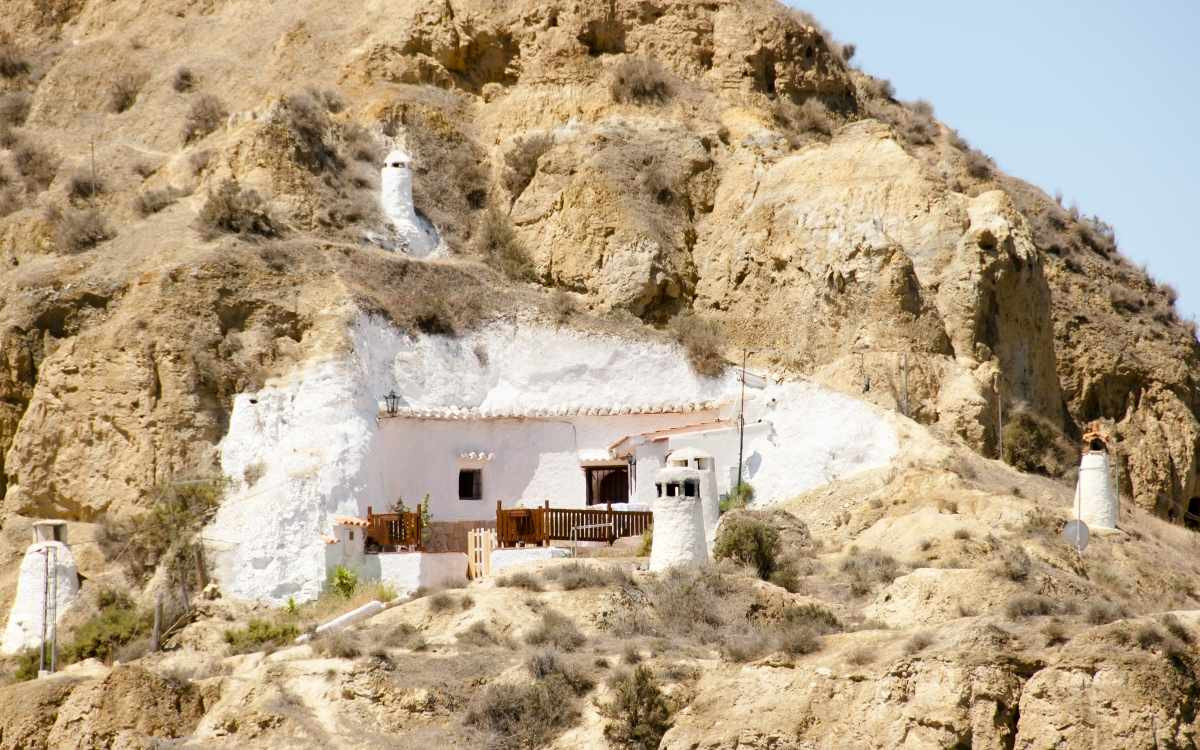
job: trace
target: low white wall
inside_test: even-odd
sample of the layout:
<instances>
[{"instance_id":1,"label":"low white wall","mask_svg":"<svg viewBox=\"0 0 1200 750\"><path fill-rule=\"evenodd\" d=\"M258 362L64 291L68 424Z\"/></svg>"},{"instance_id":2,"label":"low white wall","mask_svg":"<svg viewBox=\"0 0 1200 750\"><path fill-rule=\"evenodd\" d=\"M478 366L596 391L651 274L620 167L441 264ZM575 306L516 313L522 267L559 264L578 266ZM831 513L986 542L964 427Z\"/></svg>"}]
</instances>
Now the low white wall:
<instances>
[{"instance_id":1,"label":"low white wall","mask_svg":"<svg viewBox=\"0 0 1200 750\"><path fill-rule=\"evenodd\" d=\"M466 585L467 555L458 552L441 553L404 552L400 553L383 553L365 556L366 576L393 585L398 596L407 596L421 589L432 589Z\"/></svg>"},{"instance_id":2,"label":"low white wall","mask_svg":"<svg viewBox=\"0 0 1200 750\"><path fill-rule=\"evenodd\" d=\"M570 556L570 552L564 548L549 546L551 547L534 547L495 549L491 551L490 570L491 574L495 575L511 567L525 563L553 559L565 558Z\"/></svg>"}]
</instances>

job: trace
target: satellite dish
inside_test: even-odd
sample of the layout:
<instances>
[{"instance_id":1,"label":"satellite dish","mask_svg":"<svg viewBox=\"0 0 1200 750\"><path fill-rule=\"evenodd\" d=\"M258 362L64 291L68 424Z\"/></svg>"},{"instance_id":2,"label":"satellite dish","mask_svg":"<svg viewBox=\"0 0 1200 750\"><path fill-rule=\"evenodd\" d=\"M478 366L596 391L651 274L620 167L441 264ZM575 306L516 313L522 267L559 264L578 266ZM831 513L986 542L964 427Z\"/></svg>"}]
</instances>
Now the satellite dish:
<instances>
[{"instance_id":1,"label":"satellite dish","mask_svg":"<svg viewBox=\"0 0 1200 750\"><path fill-rule=\"evenodd\" d=\"M1088 546L1090 534L1088 527L1085 523L1079 520L1072 520L1066 524L1062 532L1062 537L1081 554Z\"/></svg>"}]
</instances>

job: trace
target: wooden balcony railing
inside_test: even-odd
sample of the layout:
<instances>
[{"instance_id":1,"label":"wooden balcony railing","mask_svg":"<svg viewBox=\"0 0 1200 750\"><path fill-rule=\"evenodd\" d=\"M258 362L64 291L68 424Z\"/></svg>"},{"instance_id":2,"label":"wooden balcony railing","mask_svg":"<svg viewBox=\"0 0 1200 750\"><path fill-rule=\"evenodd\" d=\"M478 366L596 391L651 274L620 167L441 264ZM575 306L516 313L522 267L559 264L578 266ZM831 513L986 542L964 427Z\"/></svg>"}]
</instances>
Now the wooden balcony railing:
<instances>
[{"instance_id":1,"label":"wooden balcony railing","mask_svg":"<svg viewBox=\"0 0 1200 750\"><path fill-rule=\"evenodd\" d=\"M422 533L420 512L415 512L376 514L368 506L367 519L367 551L393 552L401 549L420 550L422 546Z\"/></svg>"},{"instance_id":2,"label":"wooden balcony railing","mask_svg":"<svg viewBox=\"0 0 1200 750\"><path fill-rule=\"evenodd\" d=\"M498 545L504 547L523 545L547 546L551 540L570 541L600 541L610 543L621 537L640 536L652 523L652 513L648 511L631 511L613 510L610 505L605 508L551 508L548 501L541 507L504 509L498 500L496 533Z\"/></svg>"}]
</instances>

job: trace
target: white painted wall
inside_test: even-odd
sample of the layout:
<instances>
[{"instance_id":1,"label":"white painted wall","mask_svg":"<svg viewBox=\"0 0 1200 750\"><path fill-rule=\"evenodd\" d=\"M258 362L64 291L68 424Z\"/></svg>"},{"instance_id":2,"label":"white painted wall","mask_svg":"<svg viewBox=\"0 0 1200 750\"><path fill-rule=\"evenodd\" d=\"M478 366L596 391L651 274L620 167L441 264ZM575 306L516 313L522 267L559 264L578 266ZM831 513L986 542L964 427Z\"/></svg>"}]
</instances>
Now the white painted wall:
<instances>
[{"instance_id":1,"label":"white painted wall","mask_svg":"<svg viewBox=\"0 0 1200 750\"><path fill-rule=\"evenodd\" d=\"M57 614L56 621L61 621L62 616L76 598L79 590L76 564L69 547L57 541L37 542L27 548L19 569L16 594L8 619L0 652L7 654L13 654L28 648L36 648L41 642L44 618L47 553L51 554L50 561L57 563L50 568L50 574L57 582Z\"/></svg>"},{"instance_id":2,"label":"white painted wall","mask_svg":"<svg viewBox=\"0 0 1200 750\"><path fill-rule=\"evenodd\" d=\"M401 552L365 556L369 580L378 580L391 584L399 597L408 596L420 589L431 589L466 586L467 556L463 553L452 552L446 553Z\"/></svg>"},{"instance_id":3,"label":"white painted wall","mask_svg":"<svg viewBox=\"0 0 1200 750\"><path fill-rule=\"evenodd\" d=\"M399 496L411 507L429 492L432 516L437 520L485 520L494 518L497 499L506 507L517 505L542 505L547 499L554 507L583 507L586 503L585 475L579 452L604 448L626 435L713 420L715 411L693 413L578 417L555 419L495 419L471 421L398 418L382 420L374 449L368 459L369 488L364 500L378 511L391 506ZM460 500L458 496L458 470L468 465L458 457L469 450L494 453L492 460L482 465L483 500ZM653 469L639 470L638 477L653 476Z\"/></svg>"},{"instance_id":4,"label":"white painted wall","mask_svg":"<svg viewBox=\"0 0 1200 750\"><path fill-rule=\"evenodd\" d=\"M1119 501L1110 470L1108 453L1099 451L1089 451L1082 454L1076 495L1077 515L1091 529L1117 529L1119 516Z\"/></svg>"}]
</instances>

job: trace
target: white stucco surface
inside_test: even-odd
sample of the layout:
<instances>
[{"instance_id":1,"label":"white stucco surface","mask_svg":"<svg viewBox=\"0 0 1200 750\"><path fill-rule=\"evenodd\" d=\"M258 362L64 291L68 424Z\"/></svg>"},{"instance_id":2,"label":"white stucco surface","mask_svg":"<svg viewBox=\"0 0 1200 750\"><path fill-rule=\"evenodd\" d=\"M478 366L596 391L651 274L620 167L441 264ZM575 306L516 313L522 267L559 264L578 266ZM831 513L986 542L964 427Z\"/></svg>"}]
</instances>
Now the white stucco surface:
<instances>
[{"instance_id":1,"label":"white stucco surface","mask_svg":"<svg viewBox=\"0 0 1200 750\"><path fill-rule=\"evenodd\" d=\"M654 529L649 568L653 573L675 566L702 564L709 559L701 504L698 497L660 497L655 500L652 508Z\"/></svg>"},{"instance_id":2,"label":"white stucco surface","mask_svg":"<svg viewBox=\"0 0 1200 750\"><path fill-rule=\"evenodd\" d=\"M551 546L547 547L533 547L493 549L491 553L490 566L490 571L493 576L514 566L532 562L570 557L570 552L563 548Z\"/></svg>"},{"instance_id":3,"label":"white stucco surface","mask_svg":"<svg viewBox=\"0 0 1200 750\"><path fill-rule=\"evenodd\" d=\"M365 516L368 505L382 512L401 496L410 507L429 492L434 521L494 519L495 503L582 506L587 493L582 462L592 463L620 437L731 420L738 383L734 370L717 379L697 377L676 345L531 324L495 323L460 337L403 334L377 319L362 317L351 323L345 353L313 361L255 391L235 396L227 435L221 445L221 467L232 483L226 498L204 535L216 579L228 597L280 603L317 597L334 557L354 566L353 553L327 549L321 535L332 535L334 515ZM834 479L887 464L898 448L890 417L872 406L805 382L748 387L745 476L756 488L758 504L771 504ZM727 429L667 436L635 445L635 501L652 504L653 476L669 449L694 446L715 457L717 492L727 492L737 464L737 430ZM470 410L471 418L379 418L382 397L394 388L404 409ZM458 469L482 467L482 500L459 500ZM559 417L496 416L536 412L553 410ZM683 403L700 410L672 412L662 405ZM252 486L244 479L250 467L260 477Z\"/></svg>"},{"instance_id":4,"label":"white stucco surface","mask_svg":"<svg viewBox=\"0 0 1200 750\"><path fill-rule=\"evenodd\" d=\"M51 563L50 574L57 583L57 614L56 621L61 621L62 616L78 595L78 578L76 564L69 548L57 541L45 541L36 543L27 548L19 569L16 595L9 614L0 651L5 654L13 654L25 649L37 647L41 642L46 600L47 554Z\"/></svg>"},{"instance_id":5,"label":"white stucco surface","mask_svg":"<svg viewBox=\"0 0 1200 750\"><path fill-rule=\"evenodd\" d=\"M1082 455L1076 494L1077 516L1091 529L1116 529L1119 517L1119 502L1110 471L1108 453L1100 451L1089 451Z\"/></svg>"},{"instance_id":6,"label":"white stucco surface","mask_svg":"<svg viewBox=\"0 0 1200 750\"><path fill-rule=\"evenodd\" d=\"M404 151L394 150L387 155L381 168L380 206L390 221L394 230L409 255L420 258L430 257L439 246L435 230L416 213L412 197L413 175L411 157Z\"/></svg>"},{"instance_id":7,"label":"white stucco surface","mask_svg":"<svg viewBox=\"0 0 1200 750\"><path fill-rule=\"evenodd\" d=\"M437 553L407 552L403 553L385 553L367 556L366 561L369 575L392 585L400 597L410 595L420 589L432 589L465 586L467 582L467 555L458 552ZM377 565L378 573L373 570Z\"/></svg>"}]
</instances>

